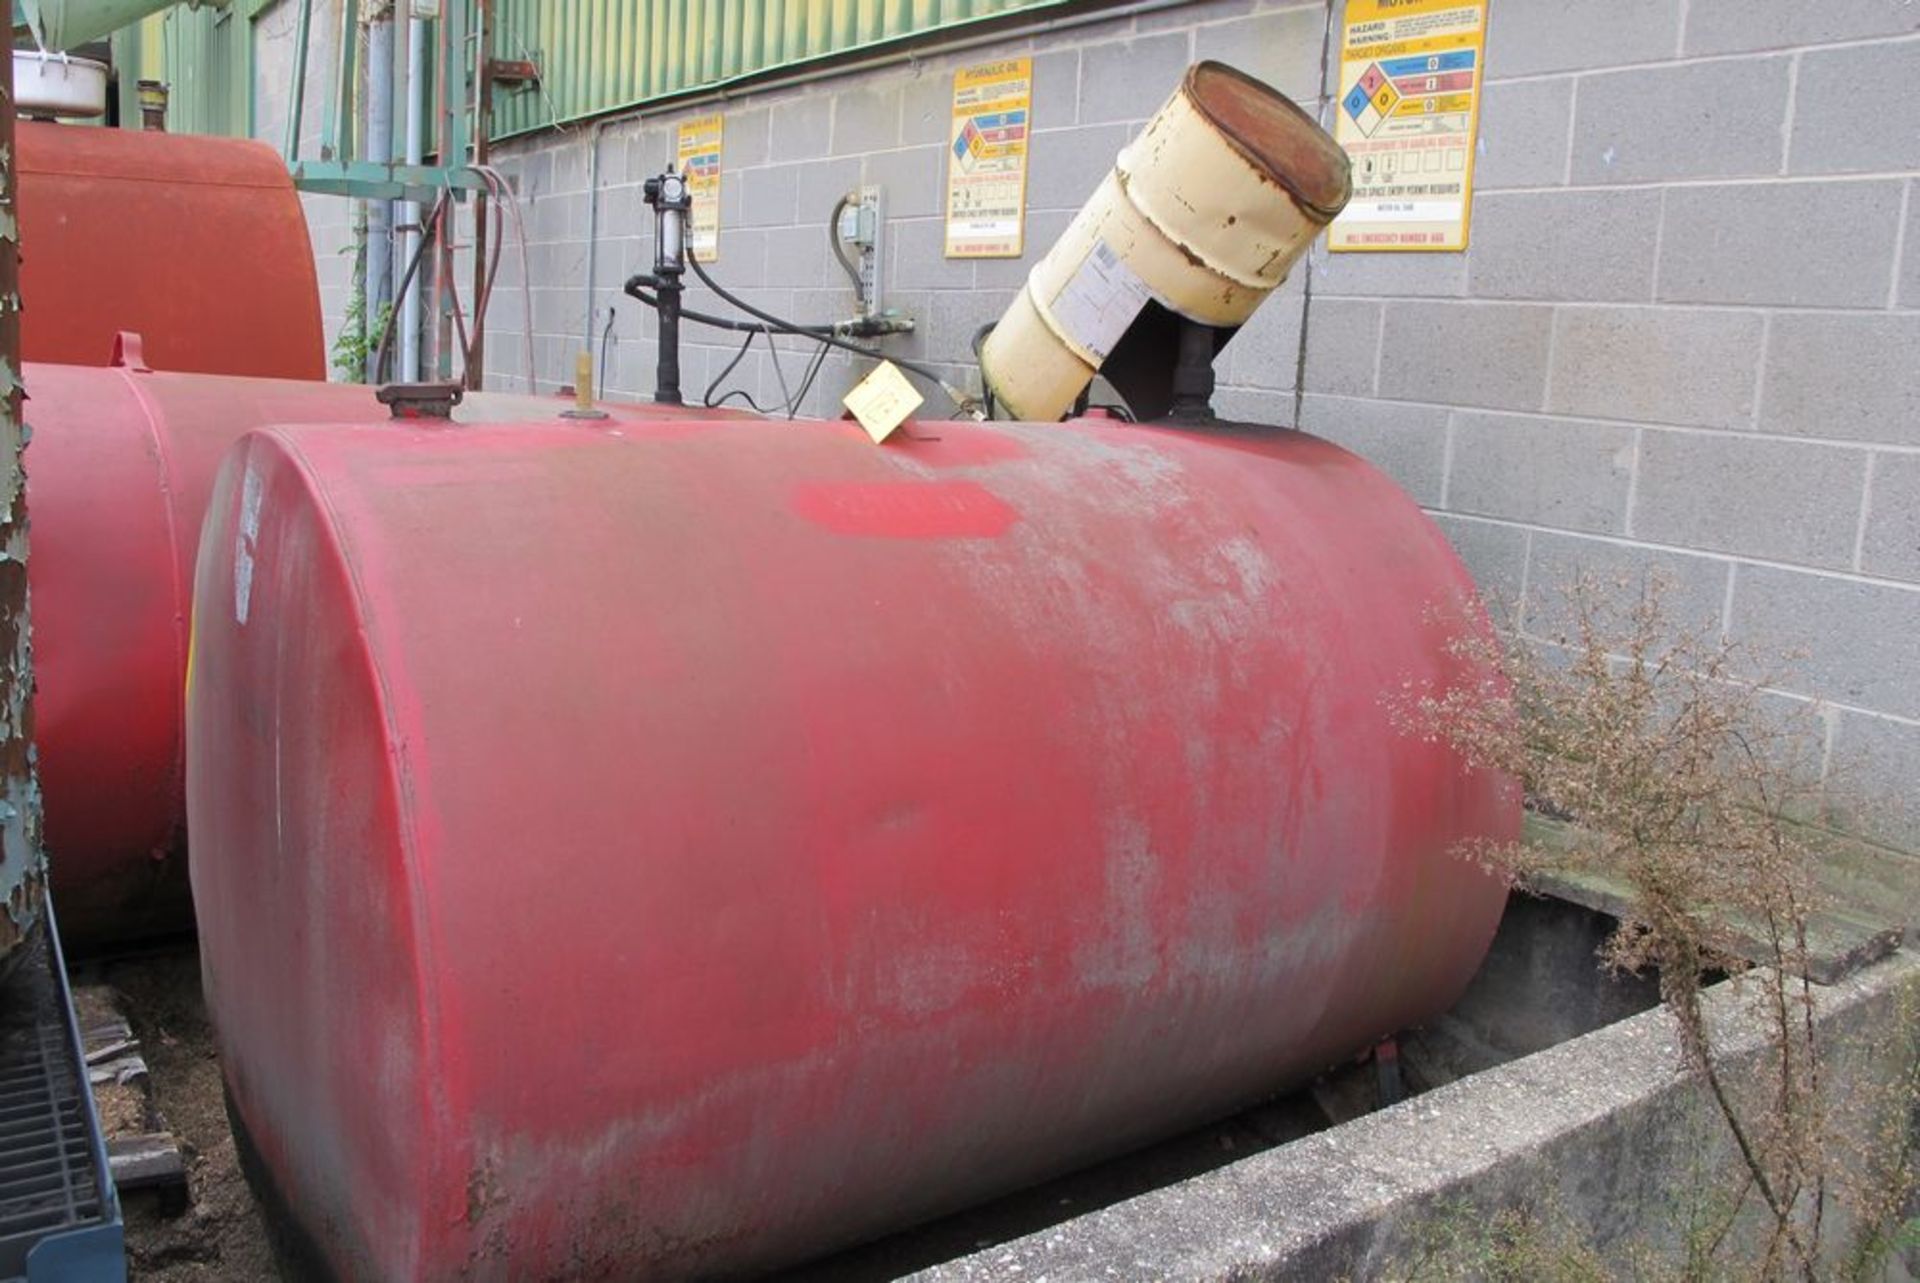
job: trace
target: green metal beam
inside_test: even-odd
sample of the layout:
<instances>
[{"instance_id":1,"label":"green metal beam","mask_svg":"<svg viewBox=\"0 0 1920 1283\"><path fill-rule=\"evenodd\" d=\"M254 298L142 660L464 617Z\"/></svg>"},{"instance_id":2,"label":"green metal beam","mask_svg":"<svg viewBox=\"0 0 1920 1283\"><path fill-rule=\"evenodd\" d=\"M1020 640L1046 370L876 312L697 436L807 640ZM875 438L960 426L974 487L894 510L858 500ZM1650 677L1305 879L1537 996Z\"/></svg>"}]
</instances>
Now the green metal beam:
<instances>
[{"instance_id":1,"label":"green metal beam","mask_svg":"<svg viewBox=\"0 0 1920 1283\"><path fill-rule=\"evenodd\" d=\"M358 161L295 160L288 165L295 185L300 191L374 199L414 200L429 203L450 188L462 200L469 193L485 193L485 181L473 170L463 167L414 166Z\"/></svg>"}]
</instances>

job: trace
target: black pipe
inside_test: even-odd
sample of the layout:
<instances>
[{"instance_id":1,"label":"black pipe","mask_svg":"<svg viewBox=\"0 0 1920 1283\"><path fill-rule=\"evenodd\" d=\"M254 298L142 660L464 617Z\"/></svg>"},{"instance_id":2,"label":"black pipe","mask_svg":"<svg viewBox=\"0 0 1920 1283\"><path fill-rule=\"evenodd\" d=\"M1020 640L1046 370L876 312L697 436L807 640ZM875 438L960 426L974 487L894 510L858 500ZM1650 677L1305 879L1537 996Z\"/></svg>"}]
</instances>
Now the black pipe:
<instances>
[{"instance_id":1,"label":"black pipe","mask_svg":"<svg viewBox=\"0 0 1920 1283\"><path fill-rule=\"evenodd\" d=\"M657 296L658 338L658 355L654 401L659 404L680 405L685 403L680 387L679 336L683 287L678 266L657 270L654 283Z\"/></svg>"},{"instance_id":2,"label":"black pipe","mask_svg":"<svg viewBox=\"0 0 1920 1283\"><path fill-rule=\"evenodd\" d=\"M1216 350L1214 328L1182 317L1180 321L1177 357L1172 379L1172 401L1167 417L1170 422L1188 424L1208 424L1216 419L1210 401L1215 387L1213 363Z\"/></svg>"}]
</instances>

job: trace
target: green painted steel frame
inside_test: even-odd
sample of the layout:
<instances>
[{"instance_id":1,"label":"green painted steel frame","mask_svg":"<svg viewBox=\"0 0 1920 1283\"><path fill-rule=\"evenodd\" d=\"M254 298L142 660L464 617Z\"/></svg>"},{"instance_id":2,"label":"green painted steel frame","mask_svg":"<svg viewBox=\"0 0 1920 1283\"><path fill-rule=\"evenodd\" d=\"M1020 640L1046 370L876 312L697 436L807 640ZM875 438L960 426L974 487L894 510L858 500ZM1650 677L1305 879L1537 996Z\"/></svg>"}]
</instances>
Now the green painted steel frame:
<instances>
[{"instance_id":1,"label":"green painted steel frame","mask_svg":"<svg viewBox=\"0 0 1920 1283\"><path fill-rule=\"evenodd\" d=\"M445 190L458 196L487 189L483 178L467 165L414 166L355 157L354 96L360 0L341 0L339 58L328 86L318 159L304 160L299 157L299 140L304 113L304 89L310 49L313 0L301 0L296 29L294 87L283 150L295 184L301 191L376 199L432 200ZM445 40L462 66L470 61L471 0L450 0L442 6ZM471 143L471 121L466 111L449 107L441 113L451 141L446 155L466 157ZM461 74L448 79L465 85L468 75Z\"/></svg>"},{"instance_id":2,"label":"green painted steel frame","mask_svg":"<svg viewBox=\"0 0 1920 1283\"><path fill-rule=\"evenodd\" d=\"M502 58L536 60L542 73L540 82L515 91L495 90L493 138L505 138L690 92L715 89L796 66L1017 13L1065 6L1074 0L564 0L496 0L496 48Z\"/></svg>"}]
</instances>

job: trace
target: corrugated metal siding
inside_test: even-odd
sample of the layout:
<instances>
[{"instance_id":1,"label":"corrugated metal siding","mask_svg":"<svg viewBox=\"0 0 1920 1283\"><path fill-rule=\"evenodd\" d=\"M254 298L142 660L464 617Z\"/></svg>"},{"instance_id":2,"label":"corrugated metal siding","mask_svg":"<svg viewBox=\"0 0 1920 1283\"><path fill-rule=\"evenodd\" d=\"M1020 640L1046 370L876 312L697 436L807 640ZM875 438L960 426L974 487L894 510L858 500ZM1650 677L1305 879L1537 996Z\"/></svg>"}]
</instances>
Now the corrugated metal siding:
<instances>
[{"instance_id":1,"label":"corrugated metal siding","mask_svg":"<svg viewBox=\"0 0 1920 1283\"><path fill-rule=\"evenodd\" d=\"M174 132L242 136L249 132L251 88L250 32L248 19L231 8L181 8L166 14L164 37L165 60L171 87L168 105L168 128Z\"/></svg>"},{"instance_id":2,"label":"corrugated metal siding","mask_svg":"<svg viewBox=\"0 0 1920 1283\"><path fill-rule=\"evenodd\" d=\"M1018 11L1060 6L1069 0L496 0L496 56L507 59L534 58L545 76L541 86L496 93L494 137L503 137L810 60L835 55L948 26L983 20Z\"/></svg>"},{"instance_id":3,"label":"corrugated metal siding","mask_svg":"<svg viewBox=\"0 0 1920 1283\"><path fill-rule=\"evenodd\" d=\"M248 136L252 121L252 19L273 0L232 0L226 7L177 7L114 33L114 56L118 66L138 68L138 77L159 79L169 84L168 129L184 133ZM120 85L121 126L136 129L141 125L134 77L123 75Z\"/></svg>"}]
</instances>

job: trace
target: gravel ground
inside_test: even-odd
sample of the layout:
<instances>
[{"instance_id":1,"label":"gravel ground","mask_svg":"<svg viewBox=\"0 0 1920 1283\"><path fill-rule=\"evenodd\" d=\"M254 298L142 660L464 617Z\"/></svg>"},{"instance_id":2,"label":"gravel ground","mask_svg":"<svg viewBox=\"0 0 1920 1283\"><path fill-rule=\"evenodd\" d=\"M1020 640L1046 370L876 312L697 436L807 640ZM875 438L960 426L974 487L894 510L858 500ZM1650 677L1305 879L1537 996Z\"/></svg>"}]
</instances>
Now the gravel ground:
<instances>
[{"instance_id":1,"label":"gravel ground","mask_svg":"<svg viewBox=\"0 0 1920 1283\"><path fill-rule=\"evenodd\" d=\"M280 1280L261 1212L242 1175L224 1107L221 1075L201 992L197 954L189 947L93 966L92 977L114 987L123 995L122 1009L141 1042L161 1119L180 1141L187 1159L191 1205L182 1215L164 1216L152 1195L135 1195L124 1201L130 1279L170 1283L203 1283L214 1280Z\"/></svg>"}]
</instances>

